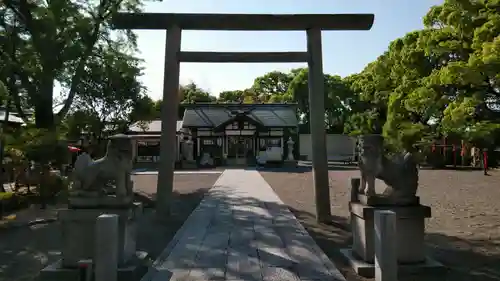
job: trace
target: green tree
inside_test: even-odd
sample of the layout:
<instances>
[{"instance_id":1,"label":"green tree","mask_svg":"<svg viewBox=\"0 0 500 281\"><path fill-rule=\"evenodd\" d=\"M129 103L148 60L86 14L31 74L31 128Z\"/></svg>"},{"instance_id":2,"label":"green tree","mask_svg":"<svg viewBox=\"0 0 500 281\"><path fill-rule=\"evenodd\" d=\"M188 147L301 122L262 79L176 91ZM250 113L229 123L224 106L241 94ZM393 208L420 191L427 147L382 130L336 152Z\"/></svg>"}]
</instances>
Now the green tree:
<instances>
[{"instance_id":1,"label":"green tree","mask_svg":"<svg viewBox=\"0 0 500 281\"><path fill-rule=\"evenodd\" d=\"M499 43L500 26L499 1L446 0L442 5L432 7L424 19L425 29L411 32L401 38L391 42L387 51L375 61L367 66L361 73L346 78L354 92L359 99L357 108L353 110L345 128L346 132L379 132L382 124L383 133L393 147L400 149L412 149L416 143L445 136L450 136L477 143L482 142L491 142L487 136L492 136L498 128L500 108L499 103L500 94L499 79Z\"/></svg>"},{"instance_id":2,"label":"green tree","mask_svg":"<svg viewBox=\"0 0 500 281\"><path fill-rule=\"evenodd\" d=\"M186 85L182 85L181 88L182 96L181 103L197 103L212 102L216 101L216 97L210 95L210 93L197 86L194 82L192 82Z\"/></svg>"},{"instance_id":3,"label":"green tree","mask_svg":"<svg viewBox=\"0 0 500 281\"><path fill-rule=\"evenodd\" d=\"M1 80L0 82L0 100L4 105L4 101L8 98L7 97L9 94L8 90L4 83Z\"/></svg>"},{"instance_id":4,"label":"green tree","mask_svg":"<svg viewBox=\"0 0 500 281\"><path fill-rule=\"evenodd\" d=\"M133 108L129 116L129 119L131 123L139 121L149 121L154 120L160 118L161 106L159 103L161 101L156 101L152 100L149 96L143 95L136 100L134 104Z\"/></svg>"},{"instance_id":5,"label":"green tree","mask_svg":"<svg viewBox=\"0 0 500 281\"><path fill-rule=\"evenodd\" d=\"M111 42L109 46L101 47L99 49L100 56L92 56L89 60L79 83L75 90L76 96L74 105L75 117L84 117L82 118L71 118L69 119L78 123L83 119L87 123L85 130L99 140L105 137L105 133L111 133L122 130L128 126L131 122L130 117L136 107L140 105L144 98L144 88L138 79L142 74L139 66L142 61L121 51L123 46L115 42Z\"/></svg>"},{"instance_id":6,"label":"green tree","mask_svg":"<svg viewBox=\"0 0 500 281\"><path fill-rule=\"evenodd\" d=\"M446 0L443 5L432 7L424 19L425 27L434 29L434 34L425 43L425 50L429 53L433 52L446 57L445 63L441 63L425 81L428 88L436 89L445 95L445 107L440 128L445 135L457 135L462 138L477 144L491 143L493 141L490 137L499 129L500 111L500 1L470 1Z\"/></svg>"},{"instance_id":7,"label":"green tree","mask_svg":"<svg viewBox=\"0 0 500 281\"><path fill-rule=\"evenodd\" d=\"M342 132L345 120L348 118L349 111L349 103L353 96L353 92L347 84L338 76L333 76L328 74L324 74L324 87L325 93L324 97L325 101L325 125L331 132ZM299 111L299 115L303 117L302 123L309 123L309 113L310 115L309 102L308 69L304 68L299 70L294 70L293 76L293 80L290 82L286 96L290 99L298 104Z\"/></svg>"},{"instance_id":8,"label":"green tree","mask_svg":"<svg viewBox=\"0 0 500 281\"><path fill-rule=\"evenodd\" d=\"M245 93L241 90L235 90L233 91L224 91L220 93L218 98L217 101L223 103L230 103L243 102L244 94Z\"/></svg>"},{"instance_id":9,"label":"green tree","mask_svg":"<svg viewBox=\"0 0 500 281\"><path fill-rule=\"evenodd\" d=\"M191 103L207 103L216 101L216 97L210 95L210 93L197 86L194 82L192 82L186 85L181 85L180 90L182 94L181 98L180 105L178 112L179 119L181 119L183 115L184 111L184 107L182 107L182 104Z\"/></svg>"},{"instance_id":10,"label":"green tree","mask_svg":"<svg viewBox=\"0 0 500 281\"><path fill-rule=\"evenodd\" d=\"M293 76L289 74L283 72L277 71L273 71L261 76L256 78L251 89L256 93L258 102L279 102L285 100L285 95L287 94L289 85L293 78Z\"/></svg>"},{"instance_id":11,"label":"green tree","mask_svg":"<svg viewBox=\"0 0 500 281\"><path fill-rule=\"evenodd\" d=\"M183 104L196 103L207 103L214 102L218 99L214 96L210 95L210 93L199 87L193 82L188 83L190 84L185 85L181 85L179 91L179 100L175 102L179 102L178 113L178 119L183 119L184 109ZM152 119L159 119L160 117L163 100L158 100L153 102L152 116Z\"/></svg>"},{"instance_id":12,"label":"green tree","mask_svg":"<svg viewBox=\"0 0 500 281\"><path fill-rule=\"evenodd\" d=\"M30 105L34 107L34 120L38 128L47 128L53 130L70 109L87 66L92 57L100 55L94 51L96 46L106 45L109 41L118 41L127 45L131 49L135 49L135 35L129 31L116 31L111 35L109 21L112 14L118 10L127 11L139 11L141 1L133 0L53 1L5 0L0 7L0 32L2 36L3 48L7 45L14 46L16 51L10 52L4 49L0 51L1 59L7 62L14 70L21 85L22 90L13 94L15 105L21 105L22 96L26 97ZM67 96L61 109L55 114L53 113L54 101L54 84L57 80L67 91ZM12 29L16 32L4 32Z\"/></svg>"}]
</instances>

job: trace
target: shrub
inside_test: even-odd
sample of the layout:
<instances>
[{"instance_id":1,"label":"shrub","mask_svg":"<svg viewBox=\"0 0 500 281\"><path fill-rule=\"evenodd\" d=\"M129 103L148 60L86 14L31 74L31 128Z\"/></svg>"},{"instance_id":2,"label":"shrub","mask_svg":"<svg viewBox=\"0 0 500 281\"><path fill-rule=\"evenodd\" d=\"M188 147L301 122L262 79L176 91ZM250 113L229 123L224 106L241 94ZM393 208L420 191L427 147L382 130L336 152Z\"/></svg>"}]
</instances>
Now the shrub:
<instances>
[{"instance_id":1,"label":"shrub","mask_svg":"<svg viewBox=\"0 0 500 281\"><path fill-rule=\"evenodd\" d=\"M19 195L12 192L0 192L0 213L3 217L4 212L9 212L21 209L21 208L28 207L30 203L29 197L23 195Z\"/></svg>"},{"instance_id":2,"label":"shrub","mask_svg":"<svg viewBox=\"0 0 500 281\"><path fill-rule=\"evenodd\" d=\"M3 201L11 199L15 194L12 192L0 192L0 201Z\"/></svg>"}]
</instances>

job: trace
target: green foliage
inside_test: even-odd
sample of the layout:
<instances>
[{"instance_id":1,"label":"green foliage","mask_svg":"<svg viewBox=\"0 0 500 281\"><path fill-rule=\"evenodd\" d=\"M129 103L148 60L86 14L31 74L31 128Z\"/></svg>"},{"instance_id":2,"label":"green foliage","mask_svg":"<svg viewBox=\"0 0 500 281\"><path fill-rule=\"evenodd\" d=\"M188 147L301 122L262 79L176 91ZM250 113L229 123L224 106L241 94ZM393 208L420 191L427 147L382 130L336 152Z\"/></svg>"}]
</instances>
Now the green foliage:
<instances>
[{"instance_id":1,"label":"green foliage","mask_svg":"<svg viewBox=\"0 0 500 281\"><path fill-rule=\"evenodd\" d=\"M425 29L408 33L403 37L392 42L386 52L375 61L367 66L362 72L344 79L359 100L345 127L345 133L357 134L376 131L373 124L383 124L383 133L393 148L400 149L413 149L415 144L428 142L432 139L438 139L442 136L450 136L480 145L485 145L494 141L493 137L499 128L500 114L500 50L499 46L500 22L499 1L486 1L446 0L443 4L432 8L424 18Z\"/></svg>"},{"instance_id":2,"label":"green foliage","mask_svg":"<svg viewBox=\"0 0 500 281\"><path fill-rule=\"evenodd\" d=\"M11 94L18 109L24 106L33 107L36 127L53 129L64 117L69 110L79 87L88 65L100 55L99 49L104 46L118 44L129 50L134 51L136 47L136 37L131 31L116 31L111 34L110 21L111 15L119 10L126 11L139 11L142 2L137 0L49 1L5 0L0 7L0 60L16 73L16 90ZM54 81L59 81L67 95L58 113L54 115L53 111L54 103Z\"/></svg>"},{"instance_id":3,"label":"green foliage","mask_svg":"<svg viewBox=\"0 0 500 281\"><path fill-rule=\"evenodd\" d=\"M273 71L266 74L255 79L253 84L252 89L256 94L257 98L260 102L282 102L287 100L287 94L290 83L293 78L293 74L289 74L282 72L277 71Z\"/></svg>"},{"instance_id":4,"label":"green foliage","mask_svg":"<svg viewBox=\"0 0 500 281\"><path fill-rule=\"evenodd\" d=\"M344 130L344 125L350 114L351 110L350 104L353 104L355 98L349 84L345 82L338 76L334 76L326 74L324 75L325 107L326 115L325 119L326 127L329 129L336 128L336 131L341 132ZM287 96L294 102L298 103L299 114L303 116L303 123L309 123L310 112L309 105L309 92L308 77L309 73L307 68L293 70L290 76L294 76L293 77L288 88Z\"/></svg>"},{"instance_id":5,"label":"green foliage","mask_svg":"<svg viewBox=\"0 0 500 281\"><path fill-rule=\"evenodd\" d=\"M243 91L239 90L236 90L232 91L224 91L220 93L218 98L217 100L218 102L227 103L232 103L241 102L243 101L242 98L244 95Z\"/></svg>"},{"instance_id":6,"label":"green foliage","mask_svg":"<svg viewBox=\"0 0 500 281\"><path fill-rule=\"evenodd\" d=\"M9 92L8 91L7 87L5 85L1 80L0 83L0 101L2 101L6 100L6 96L7 97Z\"/></svg>"},{"instance_id":7,"label":"green foliage","mask_svg":"<svg viewBox=\"0 0 500 281\"><path fill-rule=\"evenodd\" d=\"M66 162L69 156L67 145L60 134L51 130L43 129L39 129L33 126L24 129L20 137L16 139L15 143L11 143L9 147L15 152L16 151L29 160L31 160L41 164L53 163L58 164Z\"/></svg>"},{"instance_id":8,"label":"green foliage","mask_svg":"<svg viewBox=\"0 0 500 281\"><path fill-rule=\"evenodd\" d=\"M71 113L65 121L69 136L77 140L83 132L89 133L97 139L102 139L109 134L113 134L130 125L131 118L147 118L149 113L144 111L150 105L144 93L144 88L138 79L142 74L142 70L139 66L142 61L123 52L124 45L113 42L105 46L98 46L100 55L89 58L87 66L75 91L77 95Z\"/></svg>"},{"instance_id":9,"label":"green foliage","mask_svg":"<svg viewBox=\"0 0 500 281\"><path fill-rule=\"evenodd\" d=\"M194 103L213 102L217 99L204 90L200 88L193 82L189 83L189 84L181 86L181 90L182 96L181 103Z\"/></svg>"},{"instance_id":10,"label":"green foliage","mask_svg":"<svg viewBox=\"0 0 500 281\"><path fill-rule=\"evenodd\" d=\"M14 195L14 193L12 192L0 192L0 201L4 200L8 200L12 198Z\"/></svg>"},{"instance_id":11,"label":"green foliage","mask_svg":"<svg viewBox=\"0 0 500 281\"><path fill-rule=\"evenodd\" d=\"M392 149L415 149L416 144L428 143L446 136L487 147L500 139L500 1L445 0L442 4L431 8L423 20L425 29L410 32L390 43L387 50L359 73L344 78L324 74L325 108L325 126L329 132L357 135L382 132ZM0 84L0 100L9 95L16 109L33 108L36 127L50 130L29 135L38 141L23 139L29 149L23 149L29 157L41 159L49 156L37 151L48 154L58 152L49 143L57 143L59 139L56 126L69 111L63 125L69 137L76 138L83 132L101 135L111 124L116 130L138 121L149 121L160 117L162 101L154 101L144 94L145 90L138 79L141 74L140 60L133 56L136 46L135 36L126 30L111 36L109 19L116 10L137 11L141 8L141 0L129 0L57 1L49 5L42 1L6 0L0 11L0 79L10 83ZM181 86L179 118L183 115L181 104L207 102L238 103L263 103L288 102L297 103L301 123L307 125L309 121L309 98L308 69L298 68L287 72L273 71L256 78L250 88L223 92L216 98L193 83ZM53 80L62 84L66 96L61 109L54 117L53 110ZM11 70L18 74L12 84ZM22 17L14 16L14 11L21 13Z\"/></svg>"}]
</instances>

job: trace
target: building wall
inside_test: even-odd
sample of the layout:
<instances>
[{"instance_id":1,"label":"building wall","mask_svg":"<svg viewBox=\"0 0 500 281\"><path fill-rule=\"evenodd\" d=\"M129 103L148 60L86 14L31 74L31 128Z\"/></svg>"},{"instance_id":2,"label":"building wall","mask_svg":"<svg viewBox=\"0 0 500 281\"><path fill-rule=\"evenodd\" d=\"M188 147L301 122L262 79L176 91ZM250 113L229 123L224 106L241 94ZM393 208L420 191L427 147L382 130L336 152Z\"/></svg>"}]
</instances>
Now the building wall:
<instances>
[{"instance_id":1,"label":"building wall","mask_svg":"<svg viewBox=\"0 0 500 281\"><path fill-rule=\"evenodd\" d=\"M135 162L140 162L142 161L137 161L138 153L137 148L138 150L138 142L159 142L161 138L134 138L130 141L132 141L133 151L133 155ZM179 136L176 136L177 144L174 148L174 152L176 155L176 161L180 161L180 155L179 146L180 142L179 140ZM159 160L159 149L158 152L156 156L157 156Z\"/></svg>"},{"instance_id":2,"label":"building wall","mask_svg":"<svg viewBox=\"0 0 500 281\"><path fill-rule=\"evenodd\" d=\"M344 157L347 155L355 155L356 139L347 135L335 134L328 134L326 139L327 149L327 155L329 160L333 160ZM299 139L299 149L301 157L306 157L307 160L312 160L312 149L311 134L300 134Z\"/></svg>"}]
</instances>

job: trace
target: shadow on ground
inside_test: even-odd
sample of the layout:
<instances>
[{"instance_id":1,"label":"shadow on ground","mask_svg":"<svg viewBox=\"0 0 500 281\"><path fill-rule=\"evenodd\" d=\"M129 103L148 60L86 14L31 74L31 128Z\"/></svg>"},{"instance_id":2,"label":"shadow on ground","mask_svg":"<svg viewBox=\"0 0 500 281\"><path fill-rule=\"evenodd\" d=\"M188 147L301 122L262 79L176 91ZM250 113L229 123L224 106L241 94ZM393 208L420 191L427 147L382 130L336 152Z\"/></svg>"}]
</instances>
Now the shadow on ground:
<instances>
[{"instance_id":1,"label":"shadow on ground","mask_svg":"<svg viewBox=\"0 0 500 281\"><path fill-rule=\"evenodd\" d=\"M401 276L399 281L419 281L423 280L430 281L450 280L457 281L500 281L500 255L491 253L500 251L500 237L493 238L492 240L467 240L438 233L427 233L426 238L426 245L428 253L434 258L443 263L446 268L446 274L442 274L435 276L424 274L419 274L411 276ZM292 211L321 248L339 268L348 281L357 280L366 280L356 275L351 269L344 258L338 251L339 248L344 248L349 247L352 242L349 223L344 217L339 217L333 216L331 224L316 224L315 218L312 214L292 209Z\"/></svg>"},{"instance_id":2,"label":"shadow on ground","mask_svg":"<svg viewBox=\"0 0 500 281\"><path fill-rule=\"evenodd\" d=\"M60 259L60 253L62 238L59 223L55 222L54 223L42 224L11 229L6 229L0 230L0 281L31 281L36 278L40 270L49 264ZM145 208L145 214L139 222L139 229L137 245L138 249L148 252L154 260L157 257L182 225L186 219L199 203L209 188L202 188L193 193L185 194L174 192L172 196L172 215L168 218L163 219L160 221L152 208ZM143 194L138 201L143 201L147 203L154 202Z\"/></svg>"},{"instance_id":3,"label":"shadow on ground","mask_svg":"<svg viewBox=\"0 0 500 281\"><path fill-rule=\"evenodd\" d=\"M273 223L275 231L281 236L286 235L288 240L293 237L300 237L300 233L296 235L300 230L289 231L290 229L280 225L280 220L291 220L286 214L287 209L293 213L318 245L349 281L369 280L358 276L352 271L338 250L350 246L351 240L349 223L346 218L333 216L331 222L327 224L317 224L313 215L309 213L294 209L290 209L286 206L270 202L259 201L253 198L228 198L223 194L211 193L211 197L216 197L219 204L219 209L232 210L234 218L238 218L236 225L244 226L246 222L270 218L259 213L251 212L241 207L250 206L265 207L273 216ZM500 281L500 256L491 252L498 252L500 245L499 237L488 240L468 240L436 233L428 233L426 239L429 254L447 266L446 274L435 275L423 274L400 276L399 281L417 281L425 280L436 281L440 280L467 281ZM190 197L198 199L203 195L199 193L186 194L183 200L194 202ZM283 257L275 256L271 253L265 253L280 264L285 264ZM210 257L209 251L213 251L213 248L198 253L198 257ZM215 216L210 219L212 224L220 223L219 218ZM179 265L188 267L189 260L180 260ZM229 269L227 273L234 276L242 273ZM248 247L241 251L237 255L248 255ZM235 276L249 280L258 280L250 276ZM187 245L186 250L199 248L194 245ZM302 243L301 238L297 238L296 243ZM277 245L267 245L272 248Z\"/></svg>"},{"instance_id":4,"label":"shadow on ground","mask_svg":"<svg viewBox=\"0 0 500 281\"><path fill-rule=\"evenodd\" d=\"M440 280L467 281L500 281L500 255L491 254L493 248L499 253L500 243L500 237L493 237L487 240L468 240L436 233L429 233L426 238L428 250L434 257L446 265L449 270L445 276L427 276L422 274L413 276L401 276L400 281ZM0 231L0 281L31 281L45 265L58 259L61 239L61 234L57 223ZM157 257L170 241L186 219L197 206L209 189L201 189L194 192L185 194L174 192L173 196L172 215L168 218L162 218L161 224L152 209L146 207L146 214L140 222L138 244L138 249L148 251L153 258ZM291 208L291 211L303 225L318 245L337 266L348 281L366 280L355 275L338 252L340 248L348 247L351 243L349 222L343 217L333 217L330 224L317 224L312 214ZM287 206L269 202L259 201L252 198L227 198L219 194L211 194L216 197L218 202L223 203L219 208L232 210L243 228L245 221L269 218L253 212L246 211L240 207L249 206L264 206L273 215L276 232L293 238L295 234L288 229L283 229L279 227L280 220L289 219L286 213ZM149 197L143 195L136 198L152 207L154 200L154 194ZM212 217L211 223L217 223L217 217ZM240 255L247 255L247 249L241 251ZM274 260L283 258L274 255ZM237 275L235 271L229 271L233 275ZM252 277L244 280L254 280Z\"/></svg>"},{"instance_id":5,"label":"shadow on ground","mask_svg":"<svg viewBox=\"0 0 500 281\"><path fill-rule=\"evenodd\" d=\"M272 166L266 167L258 167L255 169L262 172L295 173L307 173L312 171L312 165L307 163L299 163L298 167L270 167ZM358 166L354 164L331 163L328 163L328 171L339 171L358 170ZM256 168L248 168L253 170Z\"/></svg>"}]
</instances>

